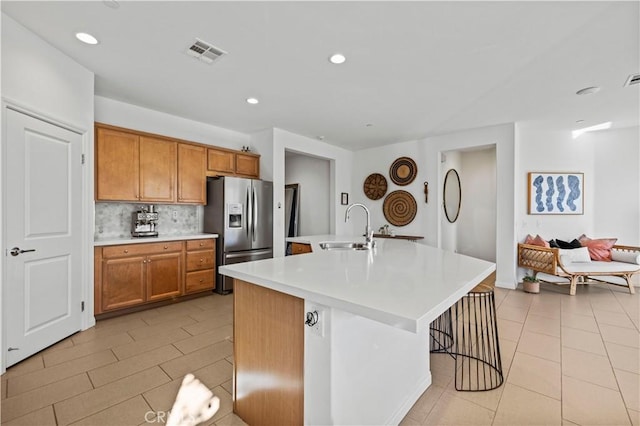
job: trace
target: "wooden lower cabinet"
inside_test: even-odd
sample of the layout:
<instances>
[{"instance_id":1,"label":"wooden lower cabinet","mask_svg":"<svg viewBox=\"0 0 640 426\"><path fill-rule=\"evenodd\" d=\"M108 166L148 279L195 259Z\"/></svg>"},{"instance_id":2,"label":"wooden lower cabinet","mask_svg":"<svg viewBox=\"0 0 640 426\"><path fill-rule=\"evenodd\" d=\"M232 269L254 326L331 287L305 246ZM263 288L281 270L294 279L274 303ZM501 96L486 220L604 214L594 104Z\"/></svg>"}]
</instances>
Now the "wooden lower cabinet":
<instances>
[{"instance_id":1,"label":"wooden lower cabinet","mask_svg":"<svg viewBox=\"0 0 640 426\"><path fill-rule=\"evenodd\" d=\"M95 269L94 285L95 297L94 313L99 314L135 307L154 302L178 298L187 294L191 294L213 289L215 285L214 275L215 267L215 239L203 239L201 240L175 241L159 243L147 243L96 247L94 255Z\"/></svg>"},{"instance_id":2,"label":"wooden lower cabinet","mask_svg":"<svg viewBox=\"0 0 640 426\"><path fill-rule=\"evenodd\" d=\"M294 255L306 253L311 253L312 249L310 244L297 243L293 242L292 245L291 250L291 254Z\"/></svg>"},{"instance_id":3,"label":"wooden lower cabinet","mask_svg":"<svg viewBox=\"0 0 640 426\"><path fill-rule=\"evenodd\" d=\"M302 425L304 420L304 300L299 298L236 279L234 285L234 411L248 425Z\"/></svg>"},{"instance_id":4,"label":"wooden lower cabinet","mask_svg":"<svg viewBox=\"0 0 640 426\"><path fill-rule=\"evenodd\" d=\"M199 240L187 241L186 246L186 265L185 294L187 294L215 288L215 241L211 239L209 240Z\"/></svg>"}]
</instances>

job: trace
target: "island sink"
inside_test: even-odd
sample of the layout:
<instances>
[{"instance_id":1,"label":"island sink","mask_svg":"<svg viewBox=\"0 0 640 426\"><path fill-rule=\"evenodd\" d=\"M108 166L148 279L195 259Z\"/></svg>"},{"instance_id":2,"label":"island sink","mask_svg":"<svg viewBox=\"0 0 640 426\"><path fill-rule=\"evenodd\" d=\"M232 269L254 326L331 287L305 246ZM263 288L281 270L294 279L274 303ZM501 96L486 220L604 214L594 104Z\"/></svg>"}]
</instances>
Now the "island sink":
<instances>
[{"instance_id":1,"label":"island sink","mask_svg":"<svg viewBox=\"0 0 640 426\"><path fill-rule=\"evenodd\" d=\"M329 241L325 242L320 242L319 245L323 250L332 250L336 249L351 250L367 250L371 247L366 243L356 242L340 242Z\"/></svg>"}]
</instances>

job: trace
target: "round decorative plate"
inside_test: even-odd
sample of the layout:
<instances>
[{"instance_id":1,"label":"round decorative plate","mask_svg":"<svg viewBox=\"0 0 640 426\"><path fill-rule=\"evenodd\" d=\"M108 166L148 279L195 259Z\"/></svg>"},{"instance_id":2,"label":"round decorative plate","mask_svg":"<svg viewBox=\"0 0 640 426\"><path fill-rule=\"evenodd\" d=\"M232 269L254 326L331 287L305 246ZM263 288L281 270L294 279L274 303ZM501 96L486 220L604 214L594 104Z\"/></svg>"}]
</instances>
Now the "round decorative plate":
<instances>
[{"instance_id":1,"label":"round decorative plate","mask_svg":"<svg viewBox=\"0 0 640 426\"><path fill-rule=\"evenodd\" d=\"M373 173L368 176L365 180L363 186L363 190L365 194L369 199L373 200L377 200L381 198L386 194L387 190L387 181L385 177L381 174L377 173Z\"/></svg>"},{"instance_id":2,"label":"round decorative plate","mask_svg":"<svg viewBox=\"0 0 640 426\"><path fill-rule=\"evenodd\" d=\"M383 205L383 212L386 219L394 226L404 226L412 222L416 215L417 211L417 203L414 197L409 192L401 190L397 190L390 193L385 199Z\"/></svg>"},{"instance_id":3,"label":"round decorative plate","mask_svg":"<svg viewBox=\"0 0 640 426\"><path fill-rule=\"evenodd\" d=\"M391 180L396 184L400 186L404 186L410 184L415 178L417 174L417 166L414 160L408 157L400 157L394 161L390 168L389 173Z\"/></svg>"}]
</instances>

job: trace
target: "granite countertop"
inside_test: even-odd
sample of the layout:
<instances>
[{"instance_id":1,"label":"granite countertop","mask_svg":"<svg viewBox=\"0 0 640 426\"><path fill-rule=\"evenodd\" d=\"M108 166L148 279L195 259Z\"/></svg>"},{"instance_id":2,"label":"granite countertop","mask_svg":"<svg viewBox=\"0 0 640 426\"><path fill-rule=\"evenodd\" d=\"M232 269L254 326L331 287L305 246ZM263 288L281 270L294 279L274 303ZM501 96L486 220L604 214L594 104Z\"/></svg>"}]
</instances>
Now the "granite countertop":
<instances>
[{"instance_id":1,"label":"granite countertop","mask_svg":"<svg viewBox=\"0 0 640 426\"><path fill-rule=\"evenodd\" d=\"M218 269L220 273L317 303L342 310L413 332L426 332L430 323L459 299L495 270L495 264L482 260L428 246L397 239L378 239L373 250L321 250L319 243L325 241L365 241L363 236L318 235L287 238L287 241L311 244L313 252L304 254L223 266Z\"/></svg>"},{"instance_id":2,"label":"granite countertop","mask_svg":"<svg viewBox=\"0 0 640 426\"><path fill-rule=\"evenodd\" d=\"M131 237L125 238L94 239L94 246L105 246L127 244L134 244L147 243L160 242L184 240L192 240L210 238L217 238L218 234L199 233L197 234L173 235L160 235L157 237L143 237L135 238Z\"/></svg>"}]
</instances>

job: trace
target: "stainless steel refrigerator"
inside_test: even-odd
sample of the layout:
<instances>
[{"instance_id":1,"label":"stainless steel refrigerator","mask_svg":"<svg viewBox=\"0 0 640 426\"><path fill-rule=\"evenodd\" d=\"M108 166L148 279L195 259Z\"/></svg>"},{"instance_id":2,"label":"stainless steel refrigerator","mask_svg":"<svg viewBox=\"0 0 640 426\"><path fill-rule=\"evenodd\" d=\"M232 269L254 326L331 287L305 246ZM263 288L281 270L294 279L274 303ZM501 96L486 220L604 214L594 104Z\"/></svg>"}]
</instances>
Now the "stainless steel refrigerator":
<instances>
[{"instance_id":1,"label":"stainless steel refrigerator","mask_svg":"<svg viewBox=\"0 0 640 426\"><path fill-rule=\"evenodd\" d=\"M204 231L208 233L218 233L216 256L217 265L226 265L269 258L273 258L273 234L272 229L273 183L266 181L234 177L207 178L207 204L204 208ZM227 294L233 290L233 279L221 275L216 272L216 293Z\"/></svg>"}]
</instances>

